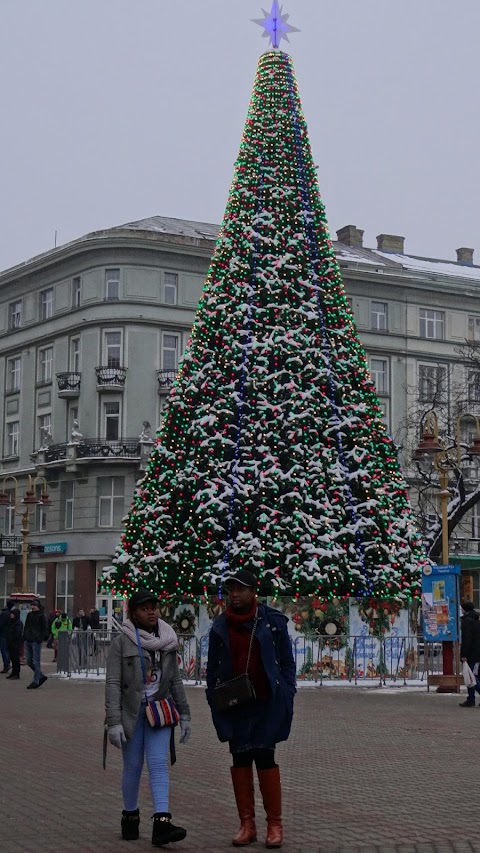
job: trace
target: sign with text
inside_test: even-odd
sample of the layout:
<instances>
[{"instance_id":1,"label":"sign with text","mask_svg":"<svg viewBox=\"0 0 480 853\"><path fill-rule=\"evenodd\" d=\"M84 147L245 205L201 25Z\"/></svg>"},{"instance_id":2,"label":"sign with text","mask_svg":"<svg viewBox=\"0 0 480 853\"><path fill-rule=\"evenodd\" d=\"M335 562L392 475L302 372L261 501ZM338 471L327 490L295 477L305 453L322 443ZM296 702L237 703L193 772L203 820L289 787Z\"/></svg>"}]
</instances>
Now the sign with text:
<instances>
[{"instance_id":1,"label":"sign with text","mask_svg":"<svg viewBox=\"0 0 480 853\"><path fill-rule=\"evenodd\" d=\"M59 543L48 543L44 544L43 549L43 554L63 554L67 552L68 545L64 541Z\"/></svg>"},{"instance_id":2,"label":"sign with text","mask_svg":"<svg viewBox=\"0 0 480 853\"><path fill-rule=\"evenodd\" d=\"M423 635L426 642L457 641L459 636L459 583L460 567L453 565L442 565L440 566L428 566L422 575L422 609Z\"/></svg>"}]
</instances>

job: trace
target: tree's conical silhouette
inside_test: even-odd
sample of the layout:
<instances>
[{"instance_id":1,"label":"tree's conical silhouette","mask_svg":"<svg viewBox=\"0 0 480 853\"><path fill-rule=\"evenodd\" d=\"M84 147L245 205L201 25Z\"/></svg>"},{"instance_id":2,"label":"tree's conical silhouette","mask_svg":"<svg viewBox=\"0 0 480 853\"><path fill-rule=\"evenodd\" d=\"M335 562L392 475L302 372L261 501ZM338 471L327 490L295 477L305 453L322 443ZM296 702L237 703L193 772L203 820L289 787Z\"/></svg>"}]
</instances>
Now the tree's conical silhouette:
<instances>
[{"instance_id":1,"label":"tree's conical silhouette","mask_svg":"<svg viewBox=\"0 0 480 853\"><path fill-rule=\"evenodd\" d=\"M214 590L223 578L242 567L255 572L264 583L288 594L411 596L418 592L420 568L423 560L394 446L389 438L344 291L321 200L291 57L275 50L261 56L225 216L188 347L168 404L166 417L144 479L138 487L122 540L104 584L113 591L127 593L143 585L161 594L190 595Z\"/></svg>"}]
</instances>

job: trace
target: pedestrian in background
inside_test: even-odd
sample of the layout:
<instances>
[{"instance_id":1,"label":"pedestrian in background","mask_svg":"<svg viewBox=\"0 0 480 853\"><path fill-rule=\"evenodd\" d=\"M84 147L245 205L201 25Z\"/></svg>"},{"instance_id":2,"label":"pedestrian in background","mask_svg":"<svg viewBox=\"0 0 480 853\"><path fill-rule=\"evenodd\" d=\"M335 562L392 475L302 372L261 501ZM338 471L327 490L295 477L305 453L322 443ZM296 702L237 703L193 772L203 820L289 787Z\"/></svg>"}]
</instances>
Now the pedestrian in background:
<instances>
[{"instance_id":1,"label":"pedestrian in background","mask_svg":"<svg viewBox=\"0 0 480 853\"><path fill-rule=\"evenodd\" d=\"M10 657L8 649L8 638L7 638L10 621L10 612L13 606L13 601L8 600L5 607L0 613L0 651L3 662L3 669L0 674L5 674L9 672L10 666Z\"/></svg>"},{"instance_id":2,"label":"pedestrian in background","mask_svg":"<svg viewBox=\"0 0 480 853\"><path fill-rule=\"evenodd\" d=\"M31 602L31 609L26 618L24 632L24 648L27 664L32 670L34 674L32 682L27 687L27 689L36 689L42 686L48 678L41 670L41 656L42 644L48 637L48 623L40 602L38 599Z\"/></svg>"},{"instance_id":3,"label":"pedestrian in background","mask_svg":"<svg viewBox=\"0 0 480 853\"><path fill-rule=\"evenodd\" d=\"M276 610L256 601L257 578L247 570L240 570L226 581L229 603L225 612L215 619L210 632L207 671L207 696L218 738L222 742L229 742L233 763L231 774L236 802L241 824L239 832L232 840L233 846L245 846L257 840L255 819L253 762L256 766L259 785L267 818L266 848L279 848L283 841L280 769L275 761L275 745L289 737L293 713L293 702L296 689L295 665L287 625L288 619ZM247 672L247 660L249 678L253 685L255 696L247 703L220 710L215 692L216 687Z\"/></svg>"},{"instance_id":4,"label":"pedestrian in background","mask_svg":"<svg viewBox=\"0 0 480 853\"><path fill-rule=\"evenodd\" d=\"M187 743L191 733L190 712L177 661L177 638L173 629L159 617L158 600L150 591L144 590L134 594L129 601L128 608L129 617L122 626L122 631L112 642L107 662L106 683L106 722L109 742L123 751L122 791L124 802L121 824L124 840L136 840L139 836L139 815L138 800L140 780L145 756L147 761L150 785L154 806L152 844L156 846L183 840L187 830L172 824L169 809L169 750L174 763L174 743L172 726L152 727L146 716L147 704L168 698L174 700L180 716L181 743Z\"/></svg>"},{"instance_id":5,"label":"pedestrian in background","mask_svg":"<svg viewBox=\"0 0 480 853\"><path fill-rule=\"evenodd\" d=\"M476 677L476 685L468 688L468 696L465 702L460 703L460 707L475 707L475 690L480 694L480 626L479 615L476 611L473 602L466 601L461 604L463 614L460 621L461 625L461 643L460 656L462 662L466 662Z\"/></svg>"},{"instance_id":6,"label":"pedestrian in background","mask_svg":"<svg viewBox=\"0 0 480 853\"><path fill-rule=\"evenodd\" d=\"M57 660L58 648L58 635L62 632L67 632L71 633L73 629L72 623L67 614L68 613L62 612L57 618L52 625L51 631L53 636L54 662Z\"/></svg>"},{"instance_id":7,"label":"pedestrian in background","mask_svg":"<svg viewBox=\"0 0 480 853\"><path fill-rule=\"evenodd\" d=\"M78 649L78 659L79 667L82 668L87 662L87 631L90 627L90 622L83 609L79 609L77 616L74 618L73 623L74 639L76 642Z\"/></svg>"},{"instance_id":8,"label":"pedestrian in background","mask_svg":"<svg viewBox=\"0 0 480 853\"><path fill-rule=\"evenodd\" d=\"M19 680L20 676L20 654L23 637L23 625L20 616L20 610L14 607L9 613L9 623L7 631L7 638L9 654L12 665L12 673L6 679Z\"/></svg>"},{"instance_id":9,"label":"pedestrian in background","mask_svg":"<svg viewBox=\"0 0 480 853\"><path fill-rule=\"evenodd\" d=\"M47 643L45 648L53 648L53 644L54 638L52 632L52 627L53 623L61 612L57 610L52 610L48 618L48 625L49 635Z\"/></svg>"},{"instance_id":10,"label":"pedestrian in background","mask_svg":"<svg viewBox=\"0 0 480 853\"><path fill-rule=\"evenodd\" d=\"M92 630L100 630L100 615L98 609L94 608L90 608L89 615L90 626Z\"/></svg>"}]
</instances>

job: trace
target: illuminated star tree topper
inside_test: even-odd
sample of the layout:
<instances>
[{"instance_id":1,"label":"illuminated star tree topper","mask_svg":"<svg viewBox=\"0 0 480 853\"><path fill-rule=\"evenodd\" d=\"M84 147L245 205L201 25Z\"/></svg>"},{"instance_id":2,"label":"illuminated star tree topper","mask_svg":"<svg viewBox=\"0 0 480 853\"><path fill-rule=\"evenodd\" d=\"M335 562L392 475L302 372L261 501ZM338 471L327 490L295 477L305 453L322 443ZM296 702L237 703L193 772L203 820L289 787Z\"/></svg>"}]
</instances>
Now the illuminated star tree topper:
<instances>
[{"instance_id":1,"label":"illuminated star tree topper","mask_svg":"<svg viewBox=\"0 0 480 853\"><path fill-rule=\"evenodd\" d=\"M294 27L287 23L289 18L289 14L283 13L283 9L279 4L277 0L274 0L270 13L262 9L265 17L262 19L254 19L254 22L265 29L262 37L270 39L273 48L278 49L283 38L289 43L288 33L295 32L299 32L298 28Z\"/></svg>"}]
</instances>

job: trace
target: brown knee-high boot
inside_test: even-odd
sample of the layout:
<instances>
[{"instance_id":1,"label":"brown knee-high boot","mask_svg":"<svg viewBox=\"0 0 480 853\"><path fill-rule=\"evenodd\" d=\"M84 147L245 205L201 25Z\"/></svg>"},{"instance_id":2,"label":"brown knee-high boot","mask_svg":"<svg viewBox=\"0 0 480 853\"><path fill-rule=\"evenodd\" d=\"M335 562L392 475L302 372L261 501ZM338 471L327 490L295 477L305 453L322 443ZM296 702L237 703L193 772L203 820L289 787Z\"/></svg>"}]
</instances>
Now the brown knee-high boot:
<instances>
[{"instance_id":1,"label":"brown knee-high boot","mask_svg":"<svg viewBox=\"0 0 480 853\"><path fill-rule=\"evenodd\" d=\"M253 779L253 766L248 767L231 767L231 773L236 802L241 824L239 831L232 841L232 846L245 846L257 840L255 820L254 786Z\"/></svg>"},{"instance_id":2,"label":"brown knee-high boot","mask_svg":"<svg viewBox=\"0 0 480 853\"><path fill-rule=\"evenodd\" d=\"M257 771L264 806L267 817L267 835L265 845L266 848L281 848L283 841L282 816L281 787L280 771L278 766L270 769Z\"/></svg>"}]
</instances>

